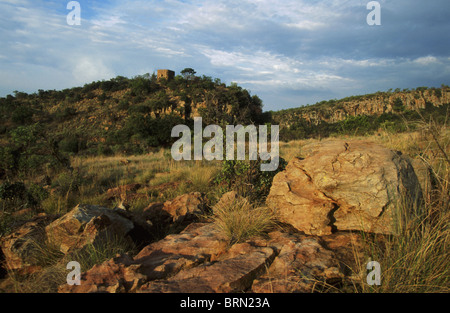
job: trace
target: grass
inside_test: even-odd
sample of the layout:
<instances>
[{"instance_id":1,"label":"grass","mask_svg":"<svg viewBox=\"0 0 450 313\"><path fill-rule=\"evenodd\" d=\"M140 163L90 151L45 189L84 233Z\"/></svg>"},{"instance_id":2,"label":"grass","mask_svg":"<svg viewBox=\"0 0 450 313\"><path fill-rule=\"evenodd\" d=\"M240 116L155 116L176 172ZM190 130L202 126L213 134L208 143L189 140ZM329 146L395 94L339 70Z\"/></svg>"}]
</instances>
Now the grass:
<instances>
[{"instance_id":1,"label":"grass","mask_svg":"<svg viewBox=\"0 0 450 313\"><path fill-rule=\"evenodd\" d=\"M116 236L110 236L108 240L103 240L99 242L87 244L84 248L66 255L59 251L58 247L46 241L33 243L33 256L35 264L42 267L42 270L29 275L19 275L13 272L9 272L9 281L10 285L8 289L18 293L53 293L57 292L59 286L65 284L69 271L65 268L69 262L74 261L79 262L82 272L87 271L95 265L101 263L114 257L118 254L128 253L133 254L137 252L133 243L125 238Z\"/></svg>"},{"instance_id":2,"label":"grass","mask_svg":"<svg viewBox=\"0 0 450 313\"><path fill-rule=\"evenodd\" d=\"M360 284L362 292L404 293L409 292L417 292L422 293L437 292L450 293L450 267L448 261L450 254L449 250L450 236L449 224L450 220L449 212L442 212L438 217L430 215L433 210L428 209L422 215L407 219L407 224L398 224L399 236L390 237L379 243L367 240L367 248L371 259L380 263L381 269L381 286ZM401 207L402 213L407 208Z\"/></svg>"},{"instance_id":3,"label":"grass","mask_svg":"<svg viewBox=\"0 0 450 313\"><path fill-rule=\"evenodd\" d=\"M94 265L102 263L114 257L118 254L128 253L133 254L137 253L136 246L132 242L126 238L117 236L109 236L108 240L103 240L99 242L95 243L90 243L80 250L73 253L65 258L80 263L81 268L82 272L91 269Z\"/></svg>"},{"instance_id":4,"label":"grass","mask_svg":"<svg viewBox=\"0 0 450 313\"><path fill-rule=\"evenodd\" d=\"M276 224L275 213L267 207L257 207L244 198L237 198L230 203L224 202L218 202L214 208L211 220L216 226L228 239L229 245L231 245L242 242L254 236L260 236L271 230Z\"/></svg>"}]
</instances>

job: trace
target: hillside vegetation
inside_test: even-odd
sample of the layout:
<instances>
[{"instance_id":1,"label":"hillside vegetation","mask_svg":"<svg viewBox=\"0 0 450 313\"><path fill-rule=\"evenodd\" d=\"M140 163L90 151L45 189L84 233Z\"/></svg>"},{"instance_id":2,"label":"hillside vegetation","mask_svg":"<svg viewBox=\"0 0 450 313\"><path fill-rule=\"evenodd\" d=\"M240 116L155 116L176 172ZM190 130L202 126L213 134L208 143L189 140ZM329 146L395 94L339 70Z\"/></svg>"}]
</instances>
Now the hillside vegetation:
<instances>
[{"instance_id":1,"label":"hillside vegetation","mask_svg":"<svg viewBox=\"0 0 450 313\"><path fill-rule=\"evenodd\" d=\"M184 124L191 126L193 116L202 116L204 124L245 124L262 122L262 102L256 95L251 96L249 92L235 84L227 86L218 79L213 80L210 76L196 77L191 75L177 76L173 80L157 79L155 75L146 74L132 78L117 77L108 81L100 81L89 83L84 86L59 91L51 90L28 94L19 91L0 99L0 179L10 178L42 174L43 166L70 168L68 157L72 155L111 155L116 153L131 155L144 153L155 147L168 146L172 141L171 130L175 125Z\"/></svg>"}]
</instances>

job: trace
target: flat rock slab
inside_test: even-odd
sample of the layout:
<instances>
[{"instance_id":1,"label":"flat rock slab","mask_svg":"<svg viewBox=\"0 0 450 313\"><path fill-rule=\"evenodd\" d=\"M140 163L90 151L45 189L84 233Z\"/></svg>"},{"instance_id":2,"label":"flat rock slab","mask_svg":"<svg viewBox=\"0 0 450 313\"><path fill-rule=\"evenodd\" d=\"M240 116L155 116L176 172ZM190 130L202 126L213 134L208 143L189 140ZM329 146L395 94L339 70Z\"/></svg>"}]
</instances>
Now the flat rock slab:
<instances>
[{"instance_id":1,"label":"flat rock slab","mask_svg":"<svg viewBox=\"0 0 450 313\"><path fill-rule=\"evenodd\" d=\"M253 247L252 252L238 255L232 258L201 265L182 272L166 280L154 281L145 284L140 290L140 292L155 293L195 293L242 292L250 288L255 278L262 274L266 270L266 266L272 262L275 257L275 251L267 247Z\"/></svg>"}]
</instances>

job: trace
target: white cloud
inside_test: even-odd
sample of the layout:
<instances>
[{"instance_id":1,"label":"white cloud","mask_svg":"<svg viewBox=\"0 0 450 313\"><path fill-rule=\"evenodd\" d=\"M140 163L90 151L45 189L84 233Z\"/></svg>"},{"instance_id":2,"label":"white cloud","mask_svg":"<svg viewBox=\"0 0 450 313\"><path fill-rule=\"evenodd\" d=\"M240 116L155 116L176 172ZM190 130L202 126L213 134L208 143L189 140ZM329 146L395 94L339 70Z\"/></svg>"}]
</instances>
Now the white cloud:
<instances>
[{"instance_id":1,"label":"white cloud","mask_svg":"<svg viewBox=\"0 0 450 313\"><path fill-rule=\"evenodd\" d=\"M104 79L108 79L116 76L113 70L106 66L100 58L83 57L78 59L74 60L75 62L72 73L74 79L78 84L82 84L96 80Z\"/></svg>"},{"instance_id":2,"label":"white cloud","mask_svg":"<svg viewBox=\"0 0 450 313\"><path fill-rule=\"evenodd\" d=\"M274 54L268 51L225 51L204 47L199 51L210 60L211 64L215 66L232 67L251 72L255 74L263 72L272 74L276 71L293 72L298 72L298 68L302 63L296 60L280 55Z\"/></svg>"},{"instance_id":3,"label":"white cloud","mask_svg":"<svg viewBox=\"0 0 450 313\"><path fill-rule=\"evenodd\" d=\"M118 24L123 24L127 23L119 16L115 15L114 16L110 16L102 17L99 19L95 19L90 22L96 27L101 28L107 28L115 26Z\"/></svg>"},{"instance_id":4,"label":"white cloud","mask_svg":"<svg viewBox=\"0 0 450 313\"><path fill-rule=\"evenodd\" d=\"M422 65L428 65L439 62L438 61L438 59L436 57L432 56L427 56L423 57L420 57L414 60L414 64L415 63Z\"/></svg>"}]
</instances>

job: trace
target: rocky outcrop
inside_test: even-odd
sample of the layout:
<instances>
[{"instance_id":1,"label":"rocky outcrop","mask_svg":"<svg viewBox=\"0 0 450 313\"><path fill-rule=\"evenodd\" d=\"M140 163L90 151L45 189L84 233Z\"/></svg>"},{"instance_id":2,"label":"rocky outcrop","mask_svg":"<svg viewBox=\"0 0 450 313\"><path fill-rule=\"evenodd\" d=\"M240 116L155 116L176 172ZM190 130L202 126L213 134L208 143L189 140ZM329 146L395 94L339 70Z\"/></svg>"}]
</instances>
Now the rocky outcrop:
<instances>
[{"instance_id":1,"label":"rocky outcrop","mask_svg":"<svg viewBox=\"0 0 450 313\"><path fill-rule=\"evenodd\" d=\"M274 261L264 274L253 282L252 292L263 293L277 293L310 292L317 291L316 288L341 284L346 277L352 275L355 267L355 259L362 257L355 254L355 251L360 251L359 246L361 239L357 234L343 233L335 234L322 238L314 236L307 236L303 234L294 232L287 233L285 232L277 231L270 234L270 239L267 243L267 245L275 248L278 252L277 256Z\"/></svg>"},{"instance_id":2,"label":"rocky outcrop","mask_svg":"<svg viewBox=\"0 0 450 313\"><path fill-rule=\"evenodd\" d=\"M133 258L125 256L115 258L93 268L82 275L80 286L72 286L64 285L60 287L60 292L112 292L123 291L132 292L148 281L166 278L175 275L183 269L188 269L200 264L212 261L219 255L224 252L226 245L226 239L210 224L191 224L182 233L175 235L170 235L155 243L150 244L143 249Z\"/></svg>"},{"instance_id":3,"label":"rocky outcrop","mask_svg":"<svg viewBox=\"0 0 450 313\"><path fill-rule=\"evenodd\" d=\"M248 243L233 246L231 255L216 262L206 262L200 265L187 270L183 270L176 275L165 280L159 280L150 282L144 285L140 288L139 292L154 293L193 293L242 292L247 290L252 286L254 279L265 272L267 266L272 262L276 255L274 248L254 246Z\"/></svg>"},{"instance_id":4,"label":"rocky outcrop","mask_svg":"<svg viewBox=\"0 0 450 313\"><path fill-rule=\"evenodd\" d=\"M41 268L36 259L37 254L40 253L39 243L45 242L46 238L45 232L43 230L44 227L57 218L53 216L42 215L36 217L20 226L7 236L0 239L0 245L4 260L5 270L14 271L20 274L30 274L40 270Z\"/></svg>"},{"instance_id":5,"label":"rocky outcrop","mask_svg":"<svg viewBox=\"0 0 450 313\"><path fill-rule=\"evenodd\" d=\"M41 269L38 261L39 249L45 249L49 247L55 247L62 254L68 254L79 251L90 245L95 245L109 240L122 239L128 240L133 246L140 249L160 238L161 233L165 234L179 232L197 219L197 214L203 214L207 208L205 196L200 193L190 193L176 198L163 204L153 204L146 209L143 214L139 214L118 208L113 209L91 205L78 205L62 217L42 215L35 218L18 227L10 234L0 239L1 255L1 275L6 269L21 274L30 274ZM125 189L132 191L139 187L132 185L135 187Z\"/></svg>"},{"instance_id":6,"label":"rocky outcrop","mask_svg":"<svg viewBox=\"0 0 450 313\"><path fill-rule=\"evenodd\" d=\"M355 96L348 98L298 108L289 110L287 115L284 111L278 112L274 112L272 116L275 123L279 124L281 128L291 125L301 119L306 121L312 125L318 125L322 122L333 123L341 121L353 116L364 115L378 115L395 112L395 102L400 99L404 108L408 110L414 110L423 109L429 104L436 107L448 104L450 100L450 89L446 88L440 89L417 90L401 92L380 92L375 94L360 96Z\"/></svg>"},{"instance_id":7,"label":"rocky outcrop","mask_svg":"<svg viewBox=\"0 0 450 313\"><path fill-rule=\"evenodd\" d=\"M119 209L113 210L103 207L88 205L78 205L68 213L50 224L44 229L49 242L59 247L60 251L65 254L74 251L79 250L89 244L95 244L102 241L109 240L116 236L134 240L136 243L150 241L152 234L150 225L140 221L130 213Z\"/></svg>"},{"instance_id":8,"label":"rocky outcrop","mask_svg":"<svg viewBox=\"0 0 450 313\"><path fill-rule=\"evenodd\" d=\"M399 201L407 201L412 208L416 201L421 198L421 189L415 173L408 159L399 153L367 141L357 141L329 140L311 144L302 148L303 158L296 158L290 161L285 170L275 176L270 192L267 198L267 205L278 212L281 221L291 224L297 229L307 234L326 235L338 230L358 230L386 234L396 233L392 216L397 213Z\"/></svg>"},{"instance_id":9,"label":"rocky outcrop","mask_svg":"<svg viewBox=\"0 0 450 313\"><path fill-rule=\"evenodd\" d=\"M327 242L333 242L332 235L326 240L313 236L307 236L298 232L275 231L268 234L267 239L257 238L228 247L227 241L212 223L196 223L189 226L179 234L168 236L162 240L151 244L146 247L134 257L122 255L96 266L82 274L80 286L63 285L59 287L59 292L127 292L150 293L191 293L242 292L246 291L261 292L310 292L321 282L330 284L341 282L345 275L345 267L335 252L327 247ZM348 253L352 253L353 246L349 244L351 234L344 234L347 240L334 239L334 248L348 249Z\"/></svg>"}]
</instances>

